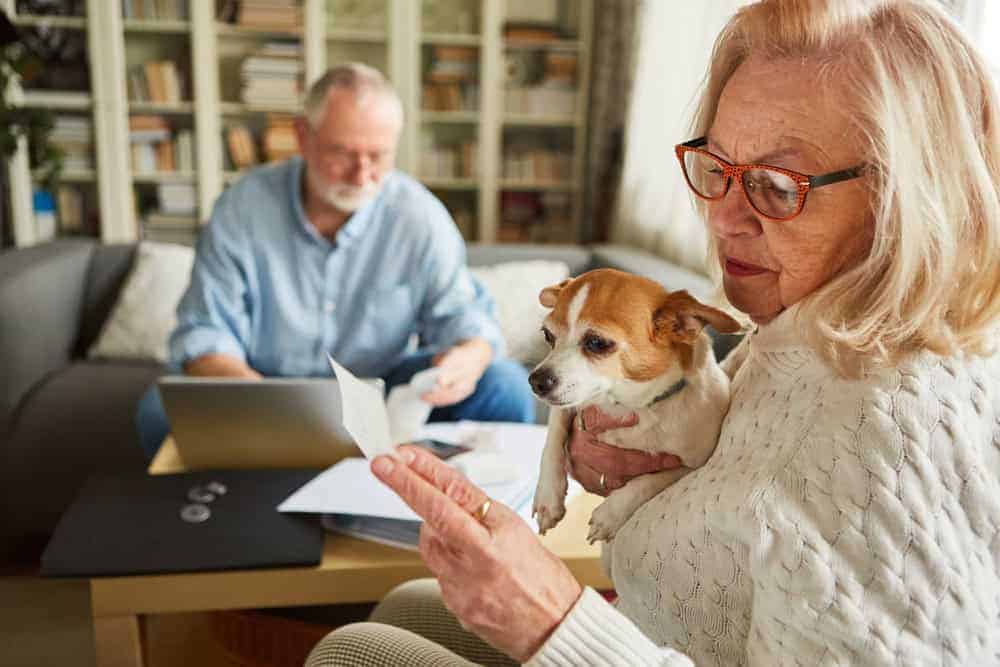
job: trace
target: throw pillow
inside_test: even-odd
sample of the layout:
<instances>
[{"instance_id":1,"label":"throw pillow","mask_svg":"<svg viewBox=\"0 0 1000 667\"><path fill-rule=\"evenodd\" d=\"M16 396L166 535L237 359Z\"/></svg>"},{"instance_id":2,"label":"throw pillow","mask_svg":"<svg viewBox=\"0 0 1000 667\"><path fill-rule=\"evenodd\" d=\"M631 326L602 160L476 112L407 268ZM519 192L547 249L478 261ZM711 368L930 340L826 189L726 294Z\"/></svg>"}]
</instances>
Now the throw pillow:
<instances>
[{"instance_id":1,"label":"throw pillow","mask_svg":"<svg viewBox=\"0 0 1000 667\"><path fill-rule=\"evenodd\" d=\"M88 357L140 360L153 360L163 363L167 362L167 340L176 323L175 309L188 285L195 253L191 247L164 243L141 242L137 248L135 261L116 303L97 340L88 351Z\"/></svg>"},{"instance_id":2,"label":"throw pillow","mask_svg":"<svg viewBox=\"0 0 1000 667\"><path fill-rule=\"evenodd\" d=\"M541 324L549 311L540 304L538 298L542 288L556 284L569 277L569 266L563 262L540 260L510 262L487 266L470 267L471 273L482 282L486 289L495 298L500 327L507 344L509 356L526 365L535 365L545 357L549 348L540 332Z\"/></svg>"}]
</instances>

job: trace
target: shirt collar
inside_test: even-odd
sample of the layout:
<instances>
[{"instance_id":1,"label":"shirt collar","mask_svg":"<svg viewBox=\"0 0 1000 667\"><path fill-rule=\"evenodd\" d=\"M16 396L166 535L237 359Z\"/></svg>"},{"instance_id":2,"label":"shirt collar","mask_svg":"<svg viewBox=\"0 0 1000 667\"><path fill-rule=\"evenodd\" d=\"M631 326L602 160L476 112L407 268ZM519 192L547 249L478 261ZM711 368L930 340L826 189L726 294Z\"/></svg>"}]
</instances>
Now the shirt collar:
<instances>
[{"instance_id":1,"label":"shirt collar","mask_svg":"<svg viewBox=\"0 0 1000 667\"><path fill-rule=\"evenodd\" d=\"M372 217L372 211L377 207L387 188L394 172L387 174L383 181L379 192L373 200L350 216L347 221L338 231L336 237L336 243L332 243L318 232L305 214L302 192L304 161L300 156L294 156L289 176L293 210L296 221L300 228L311 238L316 241L340 247L348 246L355 240L362 236Z\"/></svg>"}]
</instances>

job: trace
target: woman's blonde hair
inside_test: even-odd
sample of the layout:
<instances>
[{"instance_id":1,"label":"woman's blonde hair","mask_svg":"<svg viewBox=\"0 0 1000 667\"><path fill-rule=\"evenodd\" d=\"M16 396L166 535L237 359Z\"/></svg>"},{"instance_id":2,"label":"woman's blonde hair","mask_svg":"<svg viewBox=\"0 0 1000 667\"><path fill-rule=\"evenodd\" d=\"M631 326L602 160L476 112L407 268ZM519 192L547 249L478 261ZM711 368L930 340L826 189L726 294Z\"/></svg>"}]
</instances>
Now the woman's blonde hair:
<instances>
[{"instance_id":1,"label":"woman's blonde hair","mask_svg":"<svg viewBox=\"0 0 1000 667\"><path fill-rule=\"evenodd\" d=\"M816 62L822 79L847 87L843 101L863 140L874 225L873 246L865 259L802 301L799 322L812 346L838 371L850 377L874 366L892 365L905 353L925 348L941 354L990 353L1000 313L1000 105L988 66L953 20L933 0L763 0L738 11L717 39L706 85L694 120L694 137L709 133L722 91L734 71L750 55L771 59L800 58Z\"/></svg>"}]
</instances>

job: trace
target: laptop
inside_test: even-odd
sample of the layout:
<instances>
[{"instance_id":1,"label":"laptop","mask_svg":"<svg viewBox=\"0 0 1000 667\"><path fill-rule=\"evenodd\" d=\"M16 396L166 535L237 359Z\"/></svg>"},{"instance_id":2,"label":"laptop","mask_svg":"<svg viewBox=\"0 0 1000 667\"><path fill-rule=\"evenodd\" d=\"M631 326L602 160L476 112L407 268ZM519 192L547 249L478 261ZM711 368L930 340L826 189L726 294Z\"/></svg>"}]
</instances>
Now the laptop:
<instances>
[{"instance_id":1,"label":"laptop","mask_svg":"<svg viewBox=\"0 0 1000 667\"><path fill-rule=\"evenodd\" d=\"M336 379L314 378L278 378L250 379L166 376L157 381L179 456L187 469L236 468L325 468L348 456L361 456L361 451L343 426L339 388ZM382 387L382 380L367 380Z\"/></svg>"}]
</instances>

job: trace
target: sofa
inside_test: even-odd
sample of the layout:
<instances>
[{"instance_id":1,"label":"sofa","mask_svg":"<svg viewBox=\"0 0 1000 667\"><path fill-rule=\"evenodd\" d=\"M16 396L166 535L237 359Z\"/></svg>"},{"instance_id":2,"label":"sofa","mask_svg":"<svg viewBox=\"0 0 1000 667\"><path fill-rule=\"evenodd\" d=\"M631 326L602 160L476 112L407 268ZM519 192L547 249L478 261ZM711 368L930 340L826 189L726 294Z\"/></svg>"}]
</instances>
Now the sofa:
<instances>
[{"instance_id":1,"label":"sofa","mask_svg":"<svg viewBox=\"0 0 1000 667\"><path fill-rule=\"evenodd\" d=\"M164 370L155 362L88 359L86 353L100 333L134 262L136 245L108 245L86 240L61 240L33 247L0 252L0 563L34 558L84 481L91 473L143 468L145 463L135 436L134 413L141 394ZM574 275L595 267L613 267L648 276L673 289L686 289L702 299L711 295L711 284L703 277L644 252L616 245L563 246L471 244L467 250L470 267L539 259L564 261ZM721 356L735 341L730 337L716 338L717 354Z\"/></svg>"}]
</instances>

